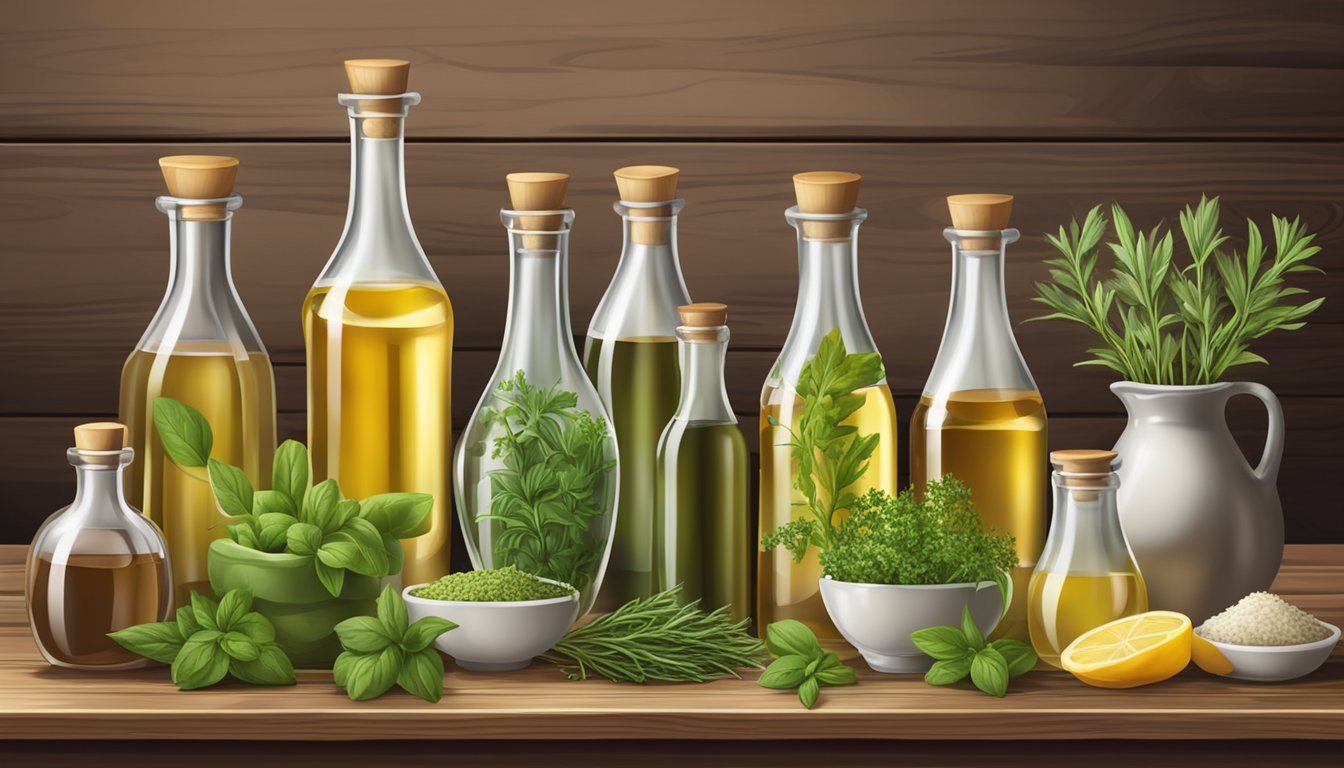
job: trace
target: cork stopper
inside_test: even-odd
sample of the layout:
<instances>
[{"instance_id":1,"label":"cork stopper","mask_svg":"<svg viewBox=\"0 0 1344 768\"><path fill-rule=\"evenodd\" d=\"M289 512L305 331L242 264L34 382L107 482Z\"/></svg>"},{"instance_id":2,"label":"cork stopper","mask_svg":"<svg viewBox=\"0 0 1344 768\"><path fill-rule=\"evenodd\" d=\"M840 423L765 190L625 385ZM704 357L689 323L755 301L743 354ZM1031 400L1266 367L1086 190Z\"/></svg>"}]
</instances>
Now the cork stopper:
<instances>
[{"instance_id":1,"label":"cork stopper","mask_svg":"<svg viewBox=\"0 0 1344 768\"><path fill-rule=\"evenodd\" d=\"M225 198L232 194L239 162L236 158L225 156L198 155L164 156L158 161L170 196L191 199L206 199ZM187 205L179 207L178 218L186 220L223 220L226 216L226 204L220 203L205 205Z\"/></svg>"},{"instance_id":2,"label":"cork stopper","mask_svg":"<svg viewBox=\"0 0 1344 768\"><path fill-rule=\"evenodd\" d=\"M120 452L126 445L128 432L126 426L115 422L96 422L79 425L74 428L75 447L82 452ZM116 466L120 463L120 456L116 454L104 456L85 456L84 460L92 463Z\"/></svg>"},{"instance_id":3,"label":"cork stopper","mask_svg":"<svg viewBox=\"0 0 1344 768\"><path fill-rule=\"evenodd\" d=\"M352 94L400 95L407 92L410 62L402 59L354 59L343 62ZM366 118L360 121L362 133L365 137L382 139L397 138L401 117L389 118ZM384 99L360 101L358 108L361 113L400 113L400 104Z\"/></svg>"},{"instance_id":4,"label":"cork stopper","mask_svg":"<svg viewBox=\"0 0 1344 768\"><path fill-rule=\"evenodd\" d=\"M1012 210L1013 196L1004 194L981 193L954 195L947 198L953 228L961 230L1000 231L1008 228ZM999 246L998 238L967 238L960 243L963 250L997 250Z\"/></svg>"},{"instance_id":5,"label":"cork stopper","mask_svg":"<svg viewBox=\"0 0 1344 768\"><path fill-rule=\"evenodd\" d=\"M654 165L642 165L620 168L613 173L623 202L648 203L670 201L676 198L679 169L673 167ZM660 206L653 208L636 208L629 211L628 215L631 219L631 242L642 244L665 244L670 240L670 221L640 222L635 220L642 218L665 218L672 215L671 206Z\"/></svg>"},{"instance_id":6,"label":"cork stopper","mask_svg":"<svg viewBox=\"0 0 1344 768\"><path fill-rule=\"evenodd\" d=\"M717 341L720 333L719 329L727 324L727 305L715 302L696 302L688 305L679 306L677 310L680 318L680 326L677 330L680 338L687 341Z\"/></svg>"},{"instance_id":7,"label":"cork stopper","mask_svg":"<svg viewBox=\"0 0 1344 768\"><path fill-rule=\"evenodd\" d=\"M796 173L793 178L798 208L801 213L828 214L847 214L856 207L862 177L857 173L829 171ZM851 221L833 221L813 222L803 221L802 226L805 239L831 241L849 240L851 231Z\"/></svg>"},{"instance_id":8,"label":"cork stopper","mask_svg":"<svg viewBox=\"0 0 1344 768\"><path fill-rule=\"evenodd\" d=\"M564 208L569 178L569 174L548 172L521 172L508 174L506 178L513 210L518 212L559 210ZM515 225L517 229L539 231L559 231L563 226L563 215L519 216ZM558 248L558 235L522 235L522 244L525 249L535 249L552 250Z\"/></svg>"},{"instance_id":9,"label":"cork stopper","mask_svg":"<svg viewBox=\"0 0 1344 768\"><path fill-rule=\"evenodd\" d=\"M1098 495L1096 491L1086 489L1104 489L1109 487L1114 462L1119 455L1114 451L1091 449L1070 449L1050 452L1051 463L1058 471L1070 476L1060 478L1061 485L1074 489L1070 492L1074 499L1081 501L1094 501Z\"/></svg>"}]
</instances>

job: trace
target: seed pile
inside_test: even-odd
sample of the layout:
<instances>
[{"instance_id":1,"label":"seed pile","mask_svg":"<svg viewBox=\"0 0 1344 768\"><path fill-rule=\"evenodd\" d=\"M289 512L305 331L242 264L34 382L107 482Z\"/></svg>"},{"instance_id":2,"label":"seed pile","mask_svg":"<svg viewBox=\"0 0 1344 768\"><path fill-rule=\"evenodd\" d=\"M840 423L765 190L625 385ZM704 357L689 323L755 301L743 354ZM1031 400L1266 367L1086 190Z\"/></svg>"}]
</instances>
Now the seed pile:
<instances>
[{"instance_id":1,"label":"seed pile","mask_svg":"<svg viewBox=\"0 0 1344 768\"><path fill-rule=\"evenodd\" d=\"M513 602L547 599L569 596L575 592L572 588L542 581L512 565L500 569L480 570L451 574L414 590L410 594L415 597L432 600L466 602Z\"/></svg>"},{"instance_id":2,"label":"seed pile","mask_svg":"<svg viewBox=\"0 0 1344 768\"><path fill-rule=\"evenodd\" d=\"M1283 646L1321 641L1330 635L1330 630L1310 614L1288 603L1276 595L1266 592L1255 592L1205 622L1199 632L1205 639L1229 644L1257 646Z\"/></svg>"}]
</instances>

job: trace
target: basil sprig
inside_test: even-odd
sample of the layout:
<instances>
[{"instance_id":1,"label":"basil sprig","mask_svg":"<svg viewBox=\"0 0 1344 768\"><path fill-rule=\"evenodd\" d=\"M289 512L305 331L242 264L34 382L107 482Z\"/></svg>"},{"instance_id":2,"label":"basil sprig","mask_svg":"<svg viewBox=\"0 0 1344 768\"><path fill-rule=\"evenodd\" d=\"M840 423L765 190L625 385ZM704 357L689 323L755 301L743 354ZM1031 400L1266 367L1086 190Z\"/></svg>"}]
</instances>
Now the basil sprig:
<instances>
[{"instance_id":1,"label":"basil sprig","mask_svg":"<svg viewBox=\"0 0 1344 768\"><path fill-rule=\"evenodd\" d=\"M108 634L112 639L132 653L171 665L171 678L183 690L209 687L230 675L244 682L257 685L291 685L296 683L293 667L285 652L276 644L274 627L262 614L251 610L253 596L247 589L230 590L218 603L193 591L189 605L178 608L175 621L140 624Z\"/></svg>"},{"instance_id":2,"label":"basil sprig","mask_svg":"<svg viewBox=\"0 0 1344 768\"><path fill-rule=\"evenodd\" d=\"M926 682L933 685L950 685L961 681L969 675L973 684L983 692L1002 698L1006 695L1010 680L1032 669L1037 662L1037 655L1028 643L1018 640L1004 638L988 643L970 615L969 608L964 606L960 627L944 626L926 628L911 633L911 640L921 651L936 660L925 676Z\"/></svg>"},{"instance_id":3,"label":"basil sprig","mask_svg":"<svg viewBox=\"0 0 1344 768\"><path fill-rule=\"evenodd\" d=\"M853 669L843 664L835 653L823 651L815 635L801 622L794 620L781 620L767 626L767 648L775 659L759 677L759 685L766 688L788 690L796 689L800 700L809 710L817 703L821 686L840 686L857 684L857 678Z\"/></svg>"},{"instance_id":4,"label":"basil sprig","mask_svg":"<svg viewBox=\"0 0 1344 768\"><path fill-rule=\"evenodd\" d=\"M457 627L456 623L437 617L425 617L410 625L403 598L390 587L385 587L377 601L377 617L361 616L349 618L336 625L335 629L344 649L333 666L334 684L345 689L350 699L360 701L384 695L394 684L427 701L436 703L441 698L444 681L443 661L432 644L439 636Z\"/></svg>"}]
</instances>

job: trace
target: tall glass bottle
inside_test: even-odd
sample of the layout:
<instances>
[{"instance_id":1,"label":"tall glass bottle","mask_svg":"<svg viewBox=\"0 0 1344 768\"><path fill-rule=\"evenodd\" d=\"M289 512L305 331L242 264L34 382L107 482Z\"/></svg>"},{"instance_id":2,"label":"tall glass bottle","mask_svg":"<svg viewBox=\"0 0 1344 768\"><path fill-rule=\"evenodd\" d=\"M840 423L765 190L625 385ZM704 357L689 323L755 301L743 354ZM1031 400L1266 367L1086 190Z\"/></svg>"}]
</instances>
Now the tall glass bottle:
<instances>
[{"instance_id":1,"label":"tall glass bottle","mask_svg":"<svg viewBox=\"0 0 1344 768\"><path fill-rule=\"evenodd\" d=\"M574 211L563 208L569 176L557 173L511 173L507 178L513 209L500 212L509 234L510 282L508 313L499 362L462 435L452 462L458 512L473 567L480 569L513 565L531 574L568 583L580 591L580 614L588 612L601 588L614 530L619 481L617 440L603 405L578 358L571 329L568 294L568 243Z\"/></svg>"},{"instance_id":2,"label":"tall glass bottle","mask_svg":"<svg viewBox=\"0 0 1344 768\"><path fill-rule=\"evenodd\" d=\"M338 101L349 109L352 152L351 186L346 226L339 244L305 300L302 317L307 353L309 445L315 481L336 477L346 497L359 499L386 492L423 492L434 496L434 507L417 536L402 540L405 557L401 580L408 584L432 580L449 572L450 540L449 466L452 444L450 396L453 319L451 304L415 236L406 201L403 150L403 122L410 107L420 103L419 94L405 92L410 63L399 60L348 60L345 65L353 94L342 94Z\"/></svg>"},{"instance_id":3,"label":"tall glass bottle","mask_svg":"<svg viewBox=\"0 0 1344 768\"><path fill-rule=\"evenodd\" d=\"M1018 239L1018 231L1008 228L1013 197L1007 195L975 194L948 197L953 224L943 235L952 245L952 291L947 321L939 352L911 421L911 480L919 494L927 482L951 473L971 489L973 502L986 526L1015 536L1019 565L1012 574L1016 599L993 636L1027 640L1025 589L1044 542L1047 420L1042 398L1019 350L1011 328L1004 291L1004 255L1006 246Z\"/></svg>"},{"instance_id":4,"label":"tall glass bottle","mask_svg":"<svg viewBox=\"0 0 1344 768\"><path fill-rule=\"evenodd\" d=\"M877 353L860 301L857 261L857 233L868 212L856 207L861 176L842 172L810 172L794 176L798 205L786 211L786 219L797 230L800 283L794 319L781 352L762 390L760 426L760 534L765 534L795 518L806 516L806 498L798 487L798 467L789 447L806 403L798 394L799 376L816 354L823 338L837 329L846 354ZM782 619L801 620L822 637L838 638L820 597L818 581L822 571L814 547L799 564L782 547L771 551L760 550L758 570L757 628ZM854 390L865 402L840 425L856 428L855 435L878 435L878 443L860 480L844 490L860 495L873 487L893 494L898 492L896 410L885 378Z\"/></svg>"},{"instance_id":5,"label":"tall glass bottle","mask_svg":"<svg viewBox=\"0 0 1344 768\"><path fill-rule=\"evenodd\" d=\"M685 600L699 599L706 610L728 606L735 621L751 617L750 551L748 512L750 460L744 439L730 404L724 382L724 362L728 346L727 306L719 303L697 303L679 307L681 325L676 329L682 373L679 406L659 439L654 526L655 572L654 590L661 591L681 584Z\"/></svg>"},{"instance_id":6,"label":"tall glass bottle","mask_svg":"<svg viewBox=\"0 0 1344 768\"><path fill-rule=\"evenodd\" d=\"M653 511L658 439L678 405L679 381L677 342L674 331L678 324L677 307L690 302L677 257L677 217L684 204L675 198L679 169L662 166L631 166L614 172L621 199L614 207L623 220L624 241L622 254L612 281L595 312L588 331L583 358L586 369L613 421L620 448L621 490L615 537L600 604L608 610L635 598L650 596L655 590Z\"/></svg>"},{"instance_id":7,"label":"tall glass bottle","mask_svg":"<svg viewBox=\"0 0 1344 768\"><path fill-rule=\"evenodd\" d=\"M171 555L176 598L185 603L192 590L210 595L206 553L212 540L224 535L221 515L203 471L181 468L166 457L152 418L155 397L169 397L198 409L213 428L213 458L242 468L254 485L269 479L276 437L273 372L268 355L233 285L230 269L230 235L232 212L242 206L241 196L231 193L239 162L232 157L176 156L159 160L170 195L157 198L156 207L169 216L172 257L168 288L159 309L122 369L119 419L129 427L129 445L142 460L130 465L125 476L127 497L162 529Z\"/></svg>"}]
</instances>

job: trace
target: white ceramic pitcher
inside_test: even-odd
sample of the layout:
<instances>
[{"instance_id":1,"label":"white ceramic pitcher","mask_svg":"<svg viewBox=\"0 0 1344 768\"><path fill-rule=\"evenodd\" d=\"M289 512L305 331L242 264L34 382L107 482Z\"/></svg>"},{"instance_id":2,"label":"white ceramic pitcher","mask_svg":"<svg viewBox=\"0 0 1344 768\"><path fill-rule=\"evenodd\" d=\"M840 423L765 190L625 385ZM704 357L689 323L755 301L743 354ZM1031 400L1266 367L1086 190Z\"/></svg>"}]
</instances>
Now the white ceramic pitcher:
<instances>
[{"instance_id":1,"label":"white ceramic pitcher","mask_svg":"<svg viewBox=\"0 0 1344 768\"><path fill-rule=\"evenodd\" d=\"M1197 386L1148 385L1125 381L1110 385L1129 411L1127 427L1114 448L1121 458L1118 500L1121 523L1147 585L1150 608L1185 612L1196 626L1251 592L1269 588L1282 561L1284 534L1282 512L1276 485L1285 436L1280 402L1270 389L1257 383L1229 382ZM1229 431L1225 416L1226 403L1237 394L1259 397L1268 410L1267 440L1258 467L1251 468Z\"/></svg>"}]
</instances>

